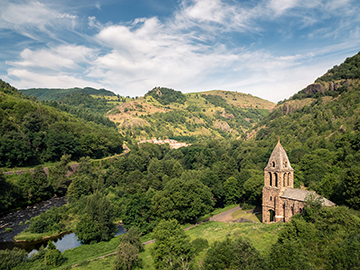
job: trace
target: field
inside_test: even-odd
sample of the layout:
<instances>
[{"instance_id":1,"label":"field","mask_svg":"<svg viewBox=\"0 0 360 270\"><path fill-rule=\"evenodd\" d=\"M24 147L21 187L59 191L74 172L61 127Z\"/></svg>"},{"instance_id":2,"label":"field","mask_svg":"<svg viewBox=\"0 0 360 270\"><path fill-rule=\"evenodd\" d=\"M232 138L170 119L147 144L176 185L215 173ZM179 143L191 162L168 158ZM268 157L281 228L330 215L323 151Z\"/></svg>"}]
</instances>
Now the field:
<instances>
[{"instance_id":1,"label":"field","mask_svg":"<svg viewBox=\"0 0 360 270\"><path fill-rule=\"evenodd\" d=\"M202 238L207 239L210 245L216 241L220 241L224 240L228 237L233 238L243 237L249 240L260 252L264 254L270 246L276 242L279 230L283 224L279 223L275 224L264 224L260 223L258 218L254 215L249 214L240 209L235 211L231 214L234 220L241 217L253 220L257 223L228 223L213 221L205 222L185 232L190 236L192 241L198 238ZM112 269L114 262L115 256L113 255L91 261L88 261L95 258L115 251L118 242L117 237L108 242L85 246L81 246L72 250L65 251L63 254L67 261L61 268L79 263L81 263L72 269ZM151 250L154 244L149 244L145 246L145 252L141 253L144 269L153 269L153 262L151 254ZM201 263L206 253L204 249L196 258L196 263ZM150 240L148 235L143 241ZM222 210L229 210L231 207Z\"/></svg>"}]
</instances>

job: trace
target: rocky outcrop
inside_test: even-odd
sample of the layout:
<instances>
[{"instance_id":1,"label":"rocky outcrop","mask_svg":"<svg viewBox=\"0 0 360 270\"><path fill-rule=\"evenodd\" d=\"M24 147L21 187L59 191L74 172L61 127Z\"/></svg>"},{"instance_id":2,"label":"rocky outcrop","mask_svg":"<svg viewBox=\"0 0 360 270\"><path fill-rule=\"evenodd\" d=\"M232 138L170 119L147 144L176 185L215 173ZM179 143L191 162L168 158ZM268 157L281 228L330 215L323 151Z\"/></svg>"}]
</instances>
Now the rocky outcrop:
<instances>
[{"instance_id":1,"label":"rocky outcrop","mask_svg":"<svg viewBox=\"0 0 360 270\"><path fill-rule=\"evenodd\" d=\"M231 129L228 123L223 121L216 121L218 122L214 123L214 127L218 129L220 129L226 132L230 132L231 130Z\"/></svg>"},{"instance_id":2,"label":"rocky outcrop","mask_svg":"<svg viewBox=\"0 0 360 270\"><path fill-rule=\"evenodd\" d=\"M315 83L308 85L305 90L305 93L308 94L315 94L319 92L322 93L324 93L326 89L320 84L318 83Z\"/></svg>"}]
</instances>

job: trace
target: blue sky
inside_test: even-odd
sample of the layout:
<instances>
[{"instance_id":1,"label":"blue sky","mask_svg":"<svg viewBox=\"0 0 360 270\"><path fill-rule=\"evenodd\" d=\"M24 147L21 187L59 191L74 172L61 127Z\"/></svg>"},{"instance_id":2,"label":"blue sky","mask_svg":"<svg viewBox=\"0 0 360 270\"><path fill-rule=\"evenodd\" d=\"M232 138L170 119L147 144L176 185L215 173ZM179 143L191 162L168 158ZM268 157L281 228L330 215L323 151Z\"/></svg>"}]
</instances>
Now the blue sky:
<instances>
[{"instance_id":1,"label":"blue sky","mask_svg":"<svg viewBox=\"0 0 360 270\"><path fill-rule=\"evenodd\" d=\"M156 86L168 87L185 93L218 89L247 93L276 102L289 97L309 84L333 66L340 63L360 50L360 5L358 0L335 0L331 1L315 0L237 0L72 0L0 0L0 78L20 89L33 87L62 88L89 86L108 89L124 96L141 96Z\"/></svg>"}]
</instances>

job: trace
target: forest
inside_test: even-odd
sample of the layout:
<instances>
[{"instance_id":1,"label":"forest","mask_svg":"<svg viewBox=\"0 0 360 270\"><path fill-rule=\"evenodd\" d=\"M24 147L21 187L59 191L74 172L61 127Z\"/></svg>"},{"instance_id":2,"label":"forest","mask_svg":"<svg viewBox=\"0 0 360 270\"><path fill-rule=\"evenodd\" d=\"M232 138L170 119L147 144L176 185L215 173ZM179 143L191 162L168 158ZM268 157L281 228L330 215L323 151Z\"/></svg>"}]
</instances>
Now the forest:
<instances>
[{"instance_id":1,"label":"forest","mask_svg":"<svg viewBox=\"0 0 360 270\"><path fill-rule=\"evenodd\" d=\"M121 221L130 233L120 237L120 242L113 269L134 269L141 266L140 253L144 252L139 237L150 233L156 240L152 250L155 269L358 269L360 252L360 220L359 216L360 180L359 152L360 148L360 78L352 76L359 70L359 53L316 80L325 85L329 76L341 80L349 80L340 91L308 94L280 102L277 108L255 125L252 137L245 133L241 139L216 139L210 138L193 141L191 146L178 149L170 149L168 145L141 144L131 143L133 138L126 137L130 152L105 165L99 166L84 155L79 157L79 170L75 175L67 188L64 174L71 159L66 155L60 156L48 179L39 167L34 174L25 174L18 177L1 177L2 191L0 201L3 209L8 209L17 198L30 201L44 197L48 189L65 191L70 203L58 208L54 208L33 219L25 234L59 232L65 227L70 227L84 244L109 241L115 233L114 222ZM190 242L180 225L196 223L198 218L218 208L234 204L261 206L261 195L263 184L263 170L279 138L288 155L291 165L294 169L294 185L312 190L336 203L336 207L323 208L318 200L307 200L304 212L293 217L291 221L281 226L277 235L277 240L263 252L259 252L247 239L240 236L208 244L205 238ZM61 255L51 247L37 257L27 259L16 251L4 253L10 264L11 258L20 257L18 267L26 265L33 267L48 267L61 264ZM283 108L303 99L307 102L303 106L286 114ZM3 86L2 100L20 94L14 89ZM222 103L219 97L206 98L209 103ZM195 258L201 251L203 255L201 266ZM2 106L3 110L9 115L8 107ZM176 123L178 115L174 114L173 118ZM121 252L125 246L128 253ZM34 101L37 106L43 106Z\"/></svg>"}]
</instances>

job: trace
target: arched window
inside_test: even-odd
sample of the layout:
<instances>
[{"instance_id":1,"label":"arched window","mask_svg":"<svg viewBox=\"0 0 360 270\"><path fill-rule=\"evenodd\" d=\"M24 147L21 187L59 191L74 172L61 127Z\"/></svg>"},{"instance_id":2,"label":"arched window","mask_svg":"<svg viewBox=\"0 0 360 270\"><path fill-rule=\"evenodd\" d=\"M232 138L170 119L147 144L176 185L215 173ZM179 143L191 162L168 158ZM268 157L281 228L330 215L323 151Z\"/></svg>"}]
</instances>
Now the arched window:
<instances>
[{"instance_id":1,"label":"arched window","mask_svg":"<svg viewBox=\"0 0 360 270\"><path fill-rule=\"evenodd\" d=\"M275 167L275 162L273 160L272 165L272 167Z\"/></svg>"},{"instance_id":2,"label":"arched window","mask_svg":"<svg viewBox=\"0 0 360 270\"><path fill-rule=\"evenodd\" d=\"M290 173L288 173L287 176L287 186L290 186Z\"/></svg>"},{"instance_id":3,"label":"arched window","mask_svg":"<svg viewBox=\"0 0 360 270\"><path fill-rule=\"evenodd\" d=\"M275 186L278 187L278 177L276 172L275 175Z\"/></svg>"},{"instance_id":4,"label":"arched window","mask_svg":"<svg viewBox=\"0 0 360 270\"><path fill-rule=\"evenodd\" d=\"M270 186L272 186L272 174L273 173L269 172Z\"/></svg>"},{"instance_id":5,"label":"arched window","mask_svg":"<svg viewBox=\"0 0 360 270\"><path fill-rule=\"evenodd\" d=\"M272 196L270 196L270 201L272 201Z\"/></svg>"},{"instance_id":6,"label":"arched window","mask_svg":"<svg viewBox=\"0 0 360 270\"><path fill-rule=\"evenodd\" d=\"M270 220L270 222L273 222L274 220L275 212L273 210L269 210Z\"/></svg>"},{"instance_id":7,"label":"arched window","mask_svg":"<svg viewBox=\"0 0 360 270\"><path fill-rule=\"evenodd\" d=\"M286 185L285 180L286 176L286 172L283 176L283 187L287 186Z\"/></svg>"}]
</instances>

